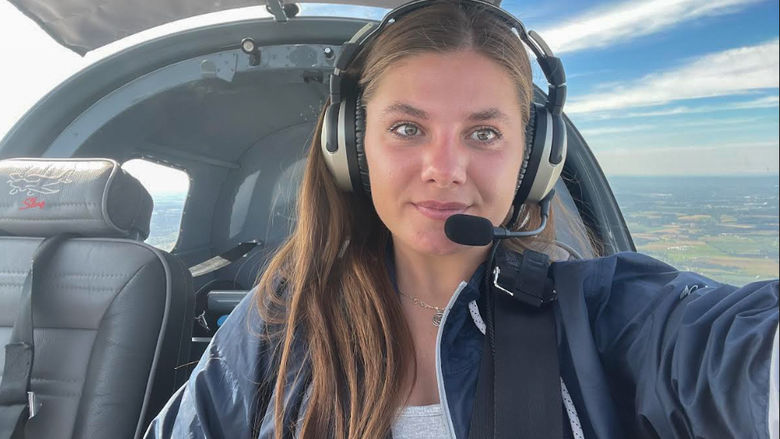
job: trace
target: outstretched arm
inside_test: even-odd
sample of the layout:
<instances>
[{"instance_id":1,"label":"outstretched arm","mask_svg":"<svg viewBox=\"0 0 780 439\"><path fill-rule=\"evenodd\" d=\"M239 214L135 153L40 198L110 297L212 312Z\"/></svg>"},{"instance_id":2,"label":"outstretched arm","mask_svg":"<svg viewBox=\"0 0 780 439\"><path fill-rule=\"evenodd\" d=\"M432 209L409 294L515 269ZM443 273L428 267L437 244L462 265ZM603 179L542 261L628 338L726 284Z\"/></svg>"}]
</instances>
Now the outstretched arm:
<instances>
[{"instance_id":1,"label":"outstretched arm","mask_svg":"<svg viewBox=\"0 0 780 439\"><path fill-rule=\"evenodd\" d=\"M771 406L777 399L777 368L772 373L773 349L777 353L778 311L778 281L752 283L741 288L721 284L693 273L678 271L667 265L640 254L624 253L600 260L585 283L585 297L595 346L599 353L620 418L640 437L745 437L768 438L777 432L777 409Z\"/></svg>"}]
</instances>

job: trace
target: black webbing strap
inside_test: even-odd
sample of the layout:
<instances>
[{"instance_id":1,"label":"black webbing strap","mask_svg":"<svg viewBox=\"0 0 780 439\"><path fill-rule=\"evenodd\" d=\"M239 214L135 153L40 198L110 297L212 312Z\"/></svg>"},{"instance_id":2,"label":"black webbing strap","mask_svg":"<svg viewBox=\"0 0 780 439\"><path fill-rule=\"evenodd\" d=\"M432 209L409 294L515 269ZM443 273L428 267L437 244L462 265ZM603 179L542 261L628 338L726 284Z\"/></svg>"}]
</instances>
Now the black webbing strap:
<instances>
[{"instance_id":1,"label":"black webbing strap","mask_svg":"<svg viewBox=\"0 0 780 439\"><path fill-rule=\"evenodd\" d=\"M495 265L500 267L500 277L495 270L487 273L491 287L485 291L486 301L487 331L472 415L469 439L505 438L543 439L563 437L562 403L555 320L552 304L555 298L552 282L547 276L548 258L540 253L526 251L523 256L508 253L498 258ZM528 301L529 296L539 300Z\"/></svg>"},{"instance_id":2,"label":"black webbing strap","mask_svg":"<svg viewBox=\"0 0 780 439\"><path fill-rule=\"evenodd\" d=\"M32 259L31 267L26 276L20 299L18 316L15 322L9 342L5 347L5 361L2 382L0 382L0 439L22 439L24 435L24 428L27 420L35 414L35 396L31 391L30 382L34 359L33 318L33 300L37 286L35 282L35 274L41 264L46 262L60 242L74 235L61 234L44 239L38 247Z\"/></svg>"}]
</instances>

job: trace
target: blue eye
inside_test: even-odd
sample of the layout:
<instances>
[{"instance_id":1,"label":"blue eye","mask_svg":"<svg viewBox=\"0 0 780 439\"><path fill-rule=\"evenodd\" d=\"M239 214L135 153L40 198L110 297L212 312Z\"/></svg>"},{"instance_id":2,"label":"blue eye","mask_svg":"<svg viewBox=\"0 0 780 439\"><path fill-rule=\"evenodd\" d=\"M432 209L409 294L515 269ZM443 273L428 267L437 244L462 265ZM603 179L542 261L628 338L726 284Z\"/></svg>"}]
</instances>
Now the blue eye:
<instances>
[{"instance_id":1,"label":"blue eye","mask_svg":"<svg viewBox=\"0 0 780 439\"><path fill-rule=\"evenodd\" d=\"M491 128L480 128L471 133L471 139L482 143L490 143L500 138L501 136L497 131Z\"/></svg>"},{"instance_id":2,"label":"blue eye","mask_svg":"<svg viewBox=\"0 0 780 439\"><path fill-rule=\"evenodd\" d=\"M416 125L409 123L401 123L392 127L390 130L392 133L400 137L412 137L420 135L420 129Z\"/></svg>"}]
</instances>

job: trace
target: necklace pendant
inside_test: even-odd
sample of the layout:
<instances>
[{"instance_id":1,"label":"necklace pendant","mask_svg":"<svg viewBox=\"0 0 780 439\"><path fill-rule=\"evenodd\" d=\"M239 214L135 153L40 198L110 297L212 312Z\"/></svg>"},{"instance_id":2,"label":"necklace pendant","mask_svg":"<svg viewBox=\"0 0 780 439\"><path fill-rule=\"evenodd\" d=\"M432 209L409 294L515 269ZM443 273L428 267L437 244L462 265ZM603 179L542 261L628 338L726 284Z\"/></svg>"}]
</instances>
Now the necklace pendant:
<instances>
[{"instance_id":1,"label":"necklace pendant","mask_svg":"<svg viewBox=\"0 0 780 439\"><path fill-rule=\"evenodd\" d=\"M443 316L443 311L439 310L437 310L432 319L433 324L435 327L439 327L441 323Z\"/></svg>"}]
</instances>

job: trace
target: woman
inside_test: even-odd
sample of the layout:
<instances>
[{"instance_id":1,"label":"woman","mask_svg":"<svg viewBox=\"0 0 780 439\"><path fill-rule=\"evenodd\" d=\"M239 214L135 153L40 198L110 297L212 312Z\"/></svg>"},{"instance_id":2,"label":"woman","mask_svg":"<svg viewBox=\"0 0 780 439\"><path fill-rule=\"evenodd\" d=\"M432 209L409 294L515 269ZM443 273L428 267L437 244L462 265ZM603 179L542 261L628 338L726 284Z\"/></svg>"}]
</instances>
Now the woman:
<instances>
[{"instance_id":1,"label":"woman","mask_svg":"<svg viewBox=\"0 0 780 439\"><path fill-rule=\"evenodd\" d=\"M473 1L432 0L391 12L377 32L358 35L346 45L331 88L331 106L324 111L309 156L300 194L297 227L262 275L251 300L244 300L218 332L187 384L175 395L149 429L148 437L387 437L469 437L469 431L509 420L475 421L473 415L491 399L481 394L484 370L498 370L502 352L486 353L495 337L493 290L487 286L499 261L536 255L531 249L556 255L551 217L561 210L547 214L549 188L560 171L566 141L557 125L566 92L561 68L544 44L533 38L531 49L548 62L542 66L551 84L547 107L532 107L531 64L504 11ZM557 262L548 270L559 299L548 307L553 325L545 330L555 355L551 409L542 412L557 425L550 437L767 437L777 421L771 420L770 375L772 344L777 345L777 283L755 284L736 290L631 253L593 260ZM454 214L469 214L528 233L505 242L496 255L489 245L458 245L444 234L445 221ZM532 408L489 406L487 410L535 422ZM496 377L491 394L510 384ZM542 165L531 156L545 151ZM342 120L353 126L340 133Z\"/></svg>"}]
</instances>

